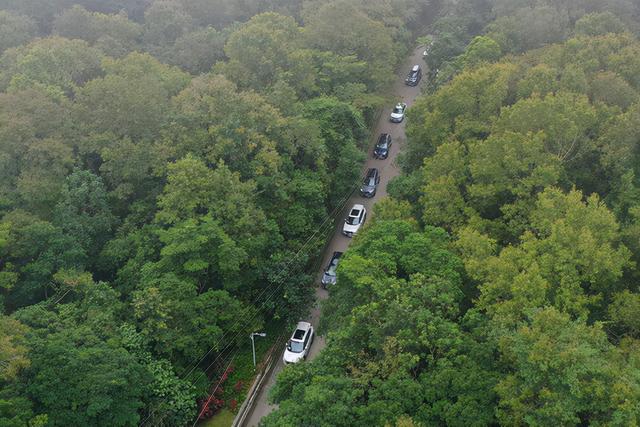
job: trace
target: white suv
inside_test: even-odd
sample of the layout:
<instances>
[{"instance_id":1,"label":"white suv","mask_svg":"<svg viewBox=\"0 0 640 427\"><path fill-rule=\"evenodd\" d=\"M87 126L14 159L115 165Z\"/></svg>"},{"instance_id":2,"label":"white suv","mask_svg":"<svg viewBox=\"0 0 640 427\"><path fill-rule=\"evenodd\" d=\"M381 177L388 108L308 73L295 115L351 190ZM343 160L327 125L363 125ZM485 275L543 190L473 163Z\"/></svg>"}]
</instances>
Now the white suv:
<instances>
[{"instance_id":1,"label":"white suv","mask_svg":"<svg viewBox=\"0 0 640 427\"><path fill-rule=\"evenodd\" d=\"M355 204L352 208L348 216L345 220L343 227L342 234L348 237L353 237L359 230L366 219L366 211L365 207L361 204Z\"/></svg>"},{"instance_id":2,"label":"white suv","mask_svg":"<svg viewBox=\"0 0 640 427\"><path fill-rule=\"evenodd\" d=\"M304 359L308 354L314 338L314 331L313 327L310 323L301 321L297 325L296 329L288 342L284 353L283 360L285 364L297 363Z\"/></svg>"},{"instance_id":3,"label":"white suv","mask_svg":"<svg viewBox=\"0 0 640 427\"><path fill-rule=\"evenodd\" d=\"M404 120L406 108L407 108L407 104L405 103L399 102L401 103L396 104L390 116L390 121L394 123L400 123Z\"/></svg>"}]
</instances>

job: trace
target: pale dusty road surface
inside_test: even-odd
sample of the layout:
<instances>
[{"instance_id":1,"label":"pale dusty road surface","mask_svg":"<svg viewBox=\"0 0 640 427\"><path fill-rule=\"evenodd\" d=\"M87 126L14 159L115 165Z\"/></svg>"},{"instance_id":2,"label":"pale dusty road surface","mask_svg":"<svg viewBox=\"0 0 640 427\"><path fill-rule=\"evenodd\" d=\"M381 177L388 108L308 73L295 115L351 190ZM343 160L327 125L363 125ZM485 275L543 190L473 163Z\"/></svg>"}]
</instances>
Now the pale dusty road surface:
<instances>
[{"instance_id":1,"label":"pale dusty road surface","mask_svg":"<svg viewBox=\"0 0 640 427\"><path fill-rule=\"evenodd\" d=\"M376 201L386 196L387 192L386 188L390 179L398 175L400 171L396 163L396 159L405 142L405 126L406 120L399 124L390 122L388 118L394 105L390 105L382 112L372 136L371 147L367 153L368 159L363 168L362 177L366 169L374 167L379 169L381 176L381 181L378 187L376 195L372 198L362 198L357 191L346 204L344 210L339 218L346 217L350 208L356 203L363 204L367 210L367 221L372 217L372 208ZM410 107L420 93L420 84L416 87L406 86L403 81L413 65L418 64L423 68L423 73L426 74L422 55L423 49L416 49L400 69L392 90L395 102L404 102ZM282 360L283 347L277 363L256 399L245 424L248 427L256 427L262 418L274 410L278 405L268 405L267 400L268 393L275 382L278 374L284 366ZM345 252L352 240L341 234L343 222L339 221L333 236L325 251L322 269L326 267L334 251ZM388 158L384 160L373 159L373 146L380 133L390 133L393 142ZM316 330L318 325L320 313L319 302L328 297L328 292L320 287L319 283L322 271L318 275L316 291L316 303L310 312L310 319L300 319L310 321ZM312 360L325 346L325 339L321 336L316 336L307 360Z\"/></svg>"}]
</instances>

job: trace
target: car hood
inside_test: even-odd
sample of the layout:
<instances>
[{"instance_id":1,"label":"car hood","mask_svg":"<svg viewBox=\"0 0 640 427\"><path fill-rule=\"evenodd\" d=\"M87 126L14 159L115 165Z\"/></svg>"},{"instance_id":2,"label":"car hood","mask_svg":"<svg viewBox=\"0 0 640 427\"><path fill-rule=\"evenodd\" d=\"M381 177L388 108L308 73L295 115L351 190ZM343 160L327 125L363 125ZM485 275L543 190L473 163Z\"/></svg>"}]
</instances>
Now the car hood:
<instances>
[{"instance_id":1,"label":"car hood","mask_svg":"<svg viewBox=\"0 0 640 427\"><path fill-rule=\"evenodd\" d=\"M352 225L348 224L345 222L343 228L344 231L346 232L350 232L354 233L357 232L360 227L361 224L356 225Z\"/></svg>"},{"instance_id":2,"label":"car hood","mask_svg":"<svg viewBox=\"0 0 640 427\"><path fill-rule=\"evenodd\" d=\"M283 360L287 363L298 363L303 357L303 353L297 353L289 352L291 351L285 349Z\"/></svg>"},{"instance_id":3,"label":"car hood","mask_svg":"<svg viewBox=\"0 0 640 427\"><path fill-rule=\"evenodd\" d=\"M325 284L335 284L336 282L336 276L331 275L326 273L324 273L322 277L322 283Z\"/></svg>"},{"instance_id":4,"label":"car hood","mask_svg":"<svg viewBox=\"0 0 640 427\"><path fill-rule=\"evenodd\" d=\"M404 113L398 113L392 112L391 115L391 117L393 117L397 118L402 117Z\"/></svg>"},{"instance_id":5,"label":"car hood","mask_svg":"<svg viewBox=\"0 0 640 427\"><path fill-rule=\"evenodd\" d=\"M362 186L361 189L362 192L372 192L376 189L375 188L374 186L364 185L366 186Z\"/></svg>"},{"instance_id":6,"label":"car hood","mask_svg":"<svg viewBox=\"0 0 640 427\"><path fill-rule=\"evenodd\" d=\"M376 146L375 151L375 152L380 153L384 153L388 151L388 147L382 147Z\"/></svg>"}]
</instances>

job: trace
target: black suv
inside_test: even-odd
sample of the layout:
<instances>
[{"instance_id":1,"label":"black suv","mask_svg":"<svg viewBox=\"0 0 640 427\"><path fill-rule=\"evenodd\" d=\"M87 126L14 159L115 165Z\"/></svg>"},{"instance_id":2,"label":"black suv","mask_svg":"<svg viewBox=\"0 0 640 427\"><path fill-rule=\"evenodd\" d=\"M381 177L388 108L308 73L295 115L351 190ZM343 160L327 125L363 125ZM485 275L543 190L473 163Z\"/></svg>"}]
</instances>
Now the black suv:
<instances>
[{"instance_id":1,"label":"black suv","mask_svg":"<svg viewBox=\"0 0 640 427\"><path fill-rule=\"evenodd\" d=\"M376 193L377 187L380 181L380 177L378 169L374 168L370 168L367 172L366 176L363 182L363 185L360 190L360 194L364 197L374 197Z\"/></svg>"},{"instance_id":2,"label":"black suv","mask_svg":"<svg viewBox=\"0 0 640 427\"><path fill-rule=\"evenodd\" d=\"M379 138L373 152L374 158L379 159L385 159L388 157L390 148L392 144L392 139L390 135L385 133L382 133Z\"/></svg>"},{"instance_id":3,"label":"black suv","mask_svg":"<svg viewBox=\"0 0 640 427\"><path fill-rule=\"evenodd\" d=\"M422 75L422 71L420 66L419 65L415 65L410 72L408 76L405 81L406 85L411 86L417 86L421 79Z\"/></svg>"}]
</instances>

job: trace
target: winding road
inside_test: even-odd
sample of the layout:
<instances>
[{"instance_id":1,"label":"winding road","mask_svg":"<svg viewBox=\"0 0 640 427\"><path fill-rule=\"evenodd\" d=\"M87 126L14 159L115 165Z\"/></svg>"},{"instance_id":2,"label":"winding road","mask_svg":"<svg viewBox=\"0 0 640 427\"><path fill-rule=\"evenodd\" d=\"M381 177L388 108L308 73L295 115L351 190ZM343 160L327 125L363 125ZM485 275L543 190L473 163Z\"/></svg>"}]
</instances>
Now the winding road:
<instances>
[{"instance_id":1,"label":"winding road","mask_svg":"<svg viewBox=\"0 0 640 427\"><path fill-rule=\"evenodd\" d=\"M382 177L375 196L368 199L360 196L359 192L355 192L347 203L341 217L346 217L349 209L356 203L362 203L367 208L367 217L369 221L373 213L372 208L376 202L387 195L387 184L392 178L397 176L400 172L396 159L406 140L405 131L406 120L399 124L391 123L389 117L393 104L382 112L372 136L373 139L368 154L368 159L363 168L362 177L367 168L377 167ZM404 102L410 107L420 93L419 85L415 87L405 86L404 79L414 64L424 65L422 58L423 49L417 48L406 60L400 70L392 90L395 102ZM278 374L284 366L282 360L282 354L280 354L278 361L258 395L244 425L248 427L258 427L261 418L273 411L278 406L268 404L267 397L269 391L275 382ZM345 252L353 239L341 235L342 221L338 221L337 227L330 242L326 248L322 265L323 269L329 262L334 251ZM384 160L373 159L373 146L381 132L391 134L393 142L388 158ZM316 296L316 303L310 312L310 321L317 330L320 314L319 303L328 297L328 292L319 286L322 271L320 271L317 279ZM326 345L324 336L316 336L307 360L313 360Z\"/></svg>"}]
</instances>

